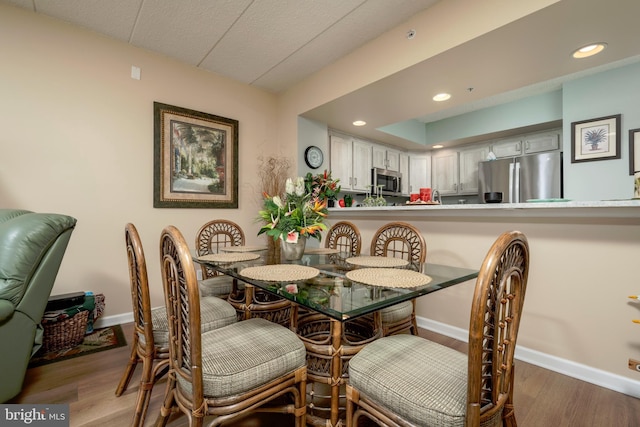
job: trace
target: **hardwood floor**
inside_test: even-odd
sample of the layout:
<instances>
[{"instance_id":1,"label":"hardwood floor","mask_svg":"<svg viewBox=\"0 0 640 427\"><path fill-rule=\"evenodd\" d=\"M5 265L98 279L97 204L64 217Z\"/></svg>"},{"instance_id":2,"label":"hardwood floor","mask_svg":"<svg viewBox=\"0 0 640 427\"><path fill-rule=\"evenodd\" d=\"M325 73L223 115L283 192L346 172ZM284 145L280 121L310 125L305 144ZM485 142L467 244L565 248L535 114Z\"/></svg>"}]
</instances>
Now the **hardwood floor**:
<instances>
[{"instance_id":1,"label":"hardwood floor","mask_svg":"<svg viewBox=\"0 0 640 427\"><path fill-rule=\"evenodd\" d=\"M127 346L34 368L28 370L23 391L9 403L68 403L70 407L70 427L91 426L126 426L130 423L136 396L139 367L127 392L117 399L114 393L128 359L130 350ZM518 361L516 366L515 393L514 397L517 421L520 427L566 427L640 426L640 400L635 398ZM265 427L294 425L291 420L282 416L266 418L257 416L246 418L233 424L233 427ZM165 384L164 379L154 389L145 426L152 426L159 411ZM466 344L421 329L422 336L465 352ZM169 427L182 427L188 425L186 417L177 414L170 419ZM132 333L132 324L125 324L123 330L128 338Z\"/></svg>"}]
</instances>

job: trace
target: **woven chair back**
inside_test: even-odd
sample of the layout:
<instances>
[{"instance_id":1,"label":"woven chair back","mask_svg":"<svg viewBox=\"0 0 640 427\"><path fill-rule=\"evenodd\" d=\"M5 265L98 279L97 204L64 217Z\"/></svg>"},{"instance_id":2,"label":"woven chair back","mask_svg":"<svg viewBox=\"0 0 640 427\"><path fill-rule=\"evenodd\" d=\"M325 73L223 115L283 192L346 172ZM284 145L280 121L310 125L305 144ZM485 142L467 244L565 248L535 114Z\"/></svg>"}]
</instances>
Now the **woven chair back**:
<instances>
[{"instance_id":1,"label":"woven chair back","mask_svg":"<svg viewBox=\"0 0 640 427\"><path fill-rule=\"evenodd\" d=\"M508 418L502 411L510 411L513 382L513 362L516 343L528 277L529 263L529 248L526 236L517 231L505 232L495 241L484 260L477 280L472 304L469 335L468 394L467 419L471 420L480 418L480 423L499 415Z\"/></svg>"},{"instance_id":2,"label":"woven chair back","mask_svg":"<svg viewBox=\"0 0 640 427\"><path fill-rule=\"evenodd\" d=\"M196 251L198 256L220 253L221 248L228 246L241 246L245 244L245 236L243 231L239 225L234 222L227 220L213 220L204 224L199 230L196 235ZM202 264L203 279L220 275L220 273L209 267Z\"/></svg>"},{"instance_id":3,"label":"woven chair back","mask_svg":"<svg viewBox=\"0 0 640 427\"><path fill-rule=\"evenodd\" d=\"M356 256L360 255L362 242L360 233L357 227L353 223L346 221L341 221L336 223L328 230L325 242L325 247L327 248L336 249L351 256Z\"/></svg>"},{"instance_id":4,"label":"woven chair back","mask_svg":"<svg viewBox=\"0 0 640 427\"><path fill-rule=\"evenodd\" d=\"M133 314L136 334L144 336L144 343L137 339L138 346L143 348L146 354L154 354L154 342L148 279L145 255L140 237L136 228L133 223L128 223L125 227L125 240L127 252L131 291Z\"/></svg>"},{"instance_id":5,"label":"woven chair back","mask_svg":"<svg viewBox=\"0 0 640 427\"><path fill-rule=\"evenodd\" d=\"M373 238L371 244L370 252L372 256L383 256L401 258L409 261L412 269L420 268L421 264L425 263L427 253L427 249L425 241L419 230L410 224L402 222L391 222L378 229Z\"/></svg>"},{"instance_id":6,"label":"woven chair back","mask_svg":"<svg viewBox=\"0 0 640 427\"><path fill-rule=\"evenodd\" d=\"M173 226L167 226L160 235L160 244L161 269L169 327L169 335L170 371L172 375L178 376L191 383L193 392L192 404L196 407L201 407L203 400L201 330L199 292L194 265L187 244L179 230Z\"/></svg>"}]
</instances>

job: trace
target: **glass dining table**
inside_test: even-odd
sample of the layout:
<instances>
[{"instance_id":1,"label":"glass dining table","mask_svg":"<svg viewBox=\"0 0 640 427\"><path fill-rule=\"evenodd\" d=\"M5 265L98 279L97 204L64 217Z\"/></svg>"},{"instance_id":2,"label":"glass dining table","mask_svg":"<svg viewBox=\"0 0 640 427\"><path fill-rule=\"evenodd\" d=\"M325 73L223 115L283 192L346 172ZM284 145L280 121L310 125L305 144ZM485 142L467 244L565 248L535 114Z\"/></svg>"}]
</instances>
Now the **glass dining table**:
<instances>
[{"instance_id":1,"label":"glass dining table","mask_svg":"<svg viewBox=\"0 0 640 427\"><path fill-rule=\"evenodd\" d=\"M348 378L348 360L365 345L381 336L381 318L379 310L471 280L478 276L478 270L431 263L419 265L396 265L383 257L350 257L344 253L310 249L299 261L283 261L279 264L267 266L267 258L263 251L230 253L197 258L193 260L234 278L234 292L243 287L248 302L256 288L292 303L290 326L306 345L309 386L307 424L321 426L336 426L345 424L344 385ZM381 262L378 266L370 267L372 260Z\"/></svg>"}]
</instances>

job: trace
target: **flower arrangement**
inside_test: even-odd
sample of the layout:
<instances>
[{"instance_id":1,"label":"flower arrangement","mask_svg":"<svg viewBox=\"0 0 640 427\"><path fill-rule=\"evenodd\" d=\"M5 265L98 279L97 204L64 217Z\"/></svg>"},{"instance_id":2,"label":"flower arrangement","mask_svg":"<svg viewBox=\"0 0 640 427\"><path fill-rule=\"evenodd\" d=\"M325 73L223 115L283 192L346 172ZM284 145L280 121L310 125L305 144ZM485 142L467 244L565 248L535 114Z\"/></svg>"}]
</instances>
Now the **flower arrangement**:
<instances>
[{"instance_id":1,"label":"flower arrangement","mask_svg":"<svg viewBox=\"0 0 640 427\"><path fill-rule=\"evenodd\" d=\"M266 224L259 230L258 235L265 233L275 240L282 239L290 243L296 243L300 236L312 237L321 240L321 232L328 228L322 221L327 215L326 200L320 198L315 190L307 191L304 178L299 177L294 180L287 178L285 185L285 196L281 197L277 195L271 196L263 192L264 202L263 209L259 211L259 218Z\"/></svg>"},{"instance_id":2,"label":"flower arrangement","mask_svg":"<svg viewBox=\"0 0 640 427\"><path fill-rule=\"evenodd\" d=\"M331 173L326 170L322 174L312 175L309 171L304 179L306 190L307 192L312 194L322 200L336 200L341 188L339 184L340 179L332 180Z\"/></svg>"}]
</instances>

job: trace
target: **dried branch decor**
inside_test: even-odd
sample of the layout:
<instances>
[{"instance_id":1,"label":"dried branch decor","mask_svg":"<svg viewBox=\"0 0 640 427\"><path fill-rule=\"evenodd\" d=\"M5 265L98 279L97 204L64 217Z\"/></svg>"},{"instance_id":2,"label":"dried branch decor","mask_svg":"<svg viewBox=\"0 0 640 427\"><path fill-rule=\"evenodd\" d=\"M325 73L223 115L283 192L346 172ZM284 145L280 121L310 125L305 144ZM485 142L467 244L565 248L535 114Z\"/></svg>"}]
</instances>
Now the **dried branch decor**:
<instances>
[{"instance_id":1,"label":"dried branch decor","mask_svg":"<svg viewBox=\"0 0 640 427\"><path fill-rule=\"evenodd\" d=\"M262 204L263 194L276 195L284 195L286 179L289 175L289 170L291 166L291 160L285 157L275 157L271 156L267 157L259 156L258 175L260 177L261 185L260 204ZM274 242L273 238L267 238L268 249L267 260L267 264L276 264L280 262L280 246L279 242Z\"/></svg>"}]
</instances>

